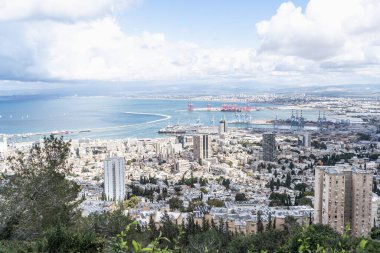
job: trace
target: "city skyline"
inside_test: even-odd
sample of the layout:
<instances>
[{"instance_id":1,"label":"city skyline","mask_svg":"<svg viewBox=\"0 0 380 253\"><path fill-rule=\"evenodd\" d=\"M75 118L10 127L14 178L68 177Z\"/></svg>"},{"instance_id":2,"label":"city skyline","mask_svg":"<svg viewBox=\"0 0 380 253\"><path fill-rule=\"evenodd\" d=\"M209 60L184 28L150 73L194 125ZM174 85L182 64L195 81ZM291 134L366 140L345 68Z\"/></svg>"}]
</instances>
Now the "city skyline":
<instances>
[{"instance_id":1,"label":"city skyline","mask_svg":"<svg viewBox=\"0 0 380 253\"><path fill-rule=\"evenodd\" d=\"M183 253L206 252L212 253L357 252L380 253L380 0L105 0L0 0L0 252L128 252Z\"/></svg>"}]
</instances>

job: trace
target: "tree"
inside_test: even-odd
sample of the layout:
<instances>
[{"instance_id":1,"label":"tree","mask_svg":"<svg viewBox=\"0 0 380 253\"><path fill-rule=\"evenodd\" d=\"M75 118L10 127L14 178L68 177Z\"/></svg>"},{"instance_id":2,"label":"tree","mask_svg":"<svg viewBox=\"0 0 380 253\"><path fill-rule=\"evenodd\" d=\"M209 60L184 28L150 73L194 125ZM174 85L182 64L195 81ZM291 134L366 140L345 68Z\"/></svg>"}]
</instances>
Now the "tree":
<instances>
[{"instance_id":1,"label":"tree","mask_svg":"<svg viewBox=\"0 0 380 253\"><path fill-rule=\"evenodd\" d=\"M306 197L304 197L299 199L298 200L298 205L308 205L312 207L313 206L312 203L311 199Z\"/></svg>"},{"instance_id":2,"label":"tree","mask_svg":"<svg viewBox=\"0 0 380 253\"><path fill-rule=\"evenodd\" d=\"M169 185L169 184L167 176L166 177L164 181L164 182L168 187Z\"/></svg>"},{"instance_id":3,"label":"tree","mask_svg":"<svg viewBox=\"0 0 380 253\"><path fill-rule=\"evenodd\" d=\"M285 185L287 188L290 188L291 184L291 176L289 172L288 172L286 176Z\"/></svg>"},{"instance_id":4,"label":"tree","mask_svg":"<svg viewBox=\"0 0 380 253\"><path fill-rule=\"evenodd\" d=\"M160 229L160 230L162 234L165 238L169 239L169 241L163 243L164 245L170 247L168 248L172 248L174 246L172 242L179 234L179 230L178 226L171 221L169 214L165 211L164 214L161 219L162 226Z\"/></svg>"},{"instance_id":5,"label":"tree","mask_svg":"<svg viewBox=\"0 0 380 253\"><path fill-rule=\"evenodd\" d=\"M224 201L223 201L219 199L212 199L210 198L207 202L207 203L209 206L220 207L224 207Z\"/></svg>"},{"instance_id":6,"label":"tree","mask_svg":"<svg viewBox=\"0 0 380 253\"><path fill-rule=\"evenodd\" d=\"M168 202L170 209L174 211L175 210L182 209L183 207L183 201L177 197L172 197Z\"/></svg>"},{"instance_id":7,"label":"tree","mask_svg":"<svg viewBox=\"0 0 380 253\"><path fill-rule=\"evenodd\" d=\"M188 252L223 252L222 244L223 240L223 235L216 230L214 229L211 229L207 230L202 233L191 235L189 238Z\"/></svg>"},{"instance_id":8,"label":"tree","mask_svg":"<svg viewBox=\"0 0 380 253\"><path fill-rule=\"evenodd\" d=\"M272 216L270 212L268 215L268 223L266 227L266 230L271 230L272 228Z\"/></svg>"},{"instance_id":9,"label":"tree","mask_svg":"<svg viewBox=\"0 0 380 253\"><path fill-rule=\"evenodd\" d=\"M259 211L257 215L257 231L258 233L262 233L264 231L264 227L262 219L261 211Z\"/></svg>"},{"instance_id":10,"label":"tree","mask_svg":"<svg viewBox=\"0 0 380 253\"><path fill-rule=\"evenodd\" d=\"M194 198L196 199L192 199L189 204L187 211L189 212L193 212L194 211L196 207L203 206L204 206L204 202L200 199L198 198Z\"/></svg>"},{"instance_id":11,"label":"tree","mask_svg":"<svg viewBox=\"0 0 380 253\"><path fill-rule=\"evenodd\" d=\"M20 152L15 156L8 159L9 167L15 174L11 177L0 181L0 199L0 236L3 238L17 238L21 239L28 238L34 238L40 235L49 228L65 225L73 222L78 213L76 208L80 202L77 197L81 187L76 183L65 178L71 171L72 167L68 162L70 151L70 142L63 141L63 138L57 138L52 135L49 137L45 137L42 144L38 143L33 145L29 152L25 153Z\"/></svg>"},{"instance_id":12,"label":"tree","mask_svg":"<svg viewBox=\"0 0 380 253\"><path fill-rule=\"evenodd\" d=\"M285 231L290 232L291 232L298 229L300 226L296 219L292 216L287 216L286 218L285 216L285 220L284 227Z\"/></svg>"},{"instance_id":13,"label":"tree","mask_svg":"<svg viewBox=\"0 0 380 253\"><path fill-rule=\"evenodd\" d=\"M244 193L237 193L235 196L235 201L247 201L247 199Z\"/></svg>"},{"instance_id":14,"label":"tree","mask_svg":"<svg viewBox=\"0 0 380 253\"><path fill-rule=\"evenodd\" d=\"M304 183L298 183L300 184L296 184L294 188L296 190L303 192L305 192L308 185Z\"/></svg>"},{"instance_id":15,"label":"tree","mask_svg":"<svg viewBox=\"0 0 380 253\"><path fill-rule=\"evenodd\" d=\"M289 204L289 195L288 195L285 193L278 193L272 192L269 198L272 201L269 204L269 206L288 206Z\"/></svg>"},{"instance_id":16,"label":"tree","mask_svg":"<svg viewBox=\"0 0 380 253\"><path fill-rule=\"evenodd\" d=\"M100 212L92 213L87 217L83 217L77 220L74 226L74 230L90 231L94 233L99 237L108 239L115 236L127 226L132 223L132 218L128 215L124 215L124 209L123 205L119 205L117 209L111 212L107 211L108 212Z\"/></svg>"},{"instance_id":17,"label":"tree","mask_svg":"<svg viewBox=\"0 0 380 253\"><path fill-rule=\"evenodd\" d=\"M38 251L41 252L99 252L99 249L103 248L104 241L96 237L92 231L84 231L82 232L72 231L66 227L58 226L47 230L44 233L44 239L40 243Z\"/></svg>"},{"instance_id":18,"label":"tree","mask_svg":"<svg viewBox=\"0 0 380 253\"><path fill-rule=\"evenodd\" d=\"M223 179L222 184L222 185L226 187L226 189L229 189L230 183L230 179Z\"/></svg>"},{"instance_id":19,"label":"tree","mask_svg":"<svg viewBox=\"0 0 380 253\"><path fill-rule=\"evenodd\" d=\"M274 183L275 185L273 177L270 181L269 186L272 192L274 191Z\"/></svg>"},{"instance_id":20,"label":"tree","mask_svg":"<svg viewBox=\"0 0 380 253\"><path fill-rule=\"evenodd\" d=\"M135 208L140 201L140 200L137 196L133 195L129 198L129 199L124 201L123 204L125 208Z\"/></svg>"},{"instance_id":21,"label":"tree","mask_svg":"<svg viewBox=\"0 0 380 253\"><path fill-rule=\"evenodd\" d=\"M280 179L277 179L276 186L276 190L279 190L280 184Z\"/></svg>"}]
</instances>

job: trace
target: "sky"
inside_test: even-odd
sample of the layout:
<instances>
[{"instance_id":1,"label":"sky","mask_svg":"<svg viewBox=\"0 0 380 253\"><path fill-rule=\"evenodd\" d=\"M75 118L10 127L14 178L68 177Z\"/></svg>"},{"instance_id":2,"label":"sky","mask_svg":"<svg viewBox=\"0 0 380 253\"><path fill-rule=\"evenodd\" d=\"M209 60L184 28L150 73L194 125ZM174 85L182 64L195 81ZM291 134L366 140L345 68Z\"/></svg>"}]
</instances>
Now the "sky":
<instances>
[{"instance_id":1,"label":"sky","mask_svg":"<svg viewBox=\"0 0 380 253\"><path fill-rule=\"evenodd\" d=\"M110 86L114 82L139 82L182 83L191 82L212 84L216 86L220 83L242 83L246 85L301 86L351 84L378 84L380 79L380 0L295 0L291 1L271 0L83 0L0 0L0 90L28 89L33 82L55 83L100 82Z\"/></svg>"}]
</instances>

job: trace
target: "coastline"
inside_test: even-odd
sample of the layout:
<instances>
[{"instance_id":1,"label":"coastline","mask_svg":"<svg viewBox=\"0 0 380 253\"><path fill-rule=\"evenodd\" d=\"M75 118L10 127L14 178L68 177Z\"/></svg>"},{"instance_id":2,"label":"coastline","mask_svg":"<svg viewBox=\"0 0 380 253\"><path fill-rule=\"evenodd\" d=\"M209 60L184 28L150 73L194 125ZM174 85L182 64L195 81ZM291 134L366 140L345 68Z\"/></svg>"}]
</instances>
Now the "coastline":
<instances>
[{"instance_id":1,"label":"coastline","mask_svg":"<svg viewBox=\"0 0 380 253\"><path fill-rule=\"evenodd\" d=\"M58 135L62 135L79 134L85 132L91 132L104 131L123 128L128 127L143 125L153 124L156 123L170 119L173 116L163 114L151 113L129 112L124 112L124 114L143 115L156 116L161 118L150 121L139 123L122 125L106 127L92 128L79 129L73 130L55 130L44 132L19 133L17 134L6 134L0 133L1 136L5 136L9 138L20 138L27 137L25 138L40 136L44 136L52 134Z\"/></svg>"}]
</instances>

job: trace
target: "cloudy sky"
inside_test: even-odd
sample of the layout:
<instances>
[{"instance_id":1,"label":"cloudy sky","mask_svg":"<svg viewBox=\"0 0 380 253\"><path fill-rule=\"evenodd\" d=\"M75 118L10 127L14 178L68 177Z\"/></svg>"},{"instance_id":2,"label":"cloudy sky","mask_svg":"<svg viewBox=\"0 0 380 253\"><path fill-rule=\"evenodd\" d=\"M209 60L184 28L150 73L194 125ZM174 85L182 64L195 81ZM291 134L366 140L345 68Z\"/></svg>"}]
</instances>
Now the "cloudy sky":
<instances>
[{"instance_id":1,"label":"cloudy sky","mask_svg":"<svg viewBox=\"0 0 380 253\"><path fill-rule=\"evenodd\" d=\"M349 84L355 83L378 84L380 79L380 0L296 0L287 2L278 0L139 0L0 0L0 81L0 85L12 89L13 81L19 87L23 82L43 81L54 82L103 81L131 82L138 81L185 82L190 80L196 82L242 82L256 84L286 85Z\"/></svg>"}]
</instances>

